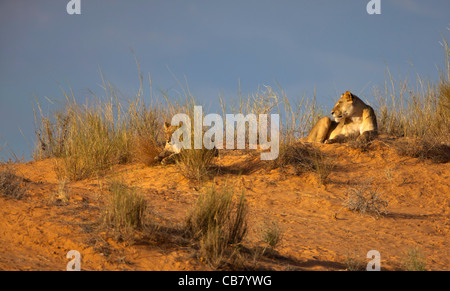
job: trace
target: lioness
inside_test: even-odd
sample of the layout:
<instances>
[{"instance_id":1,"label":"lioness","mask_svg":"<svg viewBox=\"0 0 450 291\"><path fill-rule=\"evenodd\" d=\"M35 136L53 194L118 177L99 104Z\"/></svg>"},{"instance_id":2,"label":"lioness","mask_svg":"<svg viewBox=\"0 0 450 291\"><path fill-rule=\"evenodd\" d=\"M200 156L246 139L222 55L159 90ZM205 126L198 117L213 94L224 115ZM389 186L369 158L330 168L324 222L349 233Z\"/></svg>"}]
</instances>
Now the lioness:
<instances>
[{"instance_id":1,"label":"lioness","mask_svg":"<svg viewBox=\"0 0 450 291\"><path fill-rule=\"evenodd\" d=\"M177 146L172 140L172 136L174 132L179 128L175 126L172 126L169 122L165 122L164 125L164 130L165 146L163 150L161 152L155 159L158 163L159 162L164 165L172 163L174 163L179 155L182 149L183 148L177 147Z\"/></svg>"},{"instance_id":2,"label":"lioness","mask_svg":"<svg viewBox=\"0 0 450 291\"><path fill-rule=\"evenodd\" d=\"M184 150L181 146L176 144L172 139L173 134L180 126L173 126L168 122L164 122L164 130L165 146L161 153L154 159L159 163L164 165L171 164L175 163L179 157L181 152ZM214 147L212 150L213 152L213 156L218 157L219 153L218 149Z\"/></svg>"},{"instance_id":3,"label":"lioness","mask_svg":"<svg viewBox=\"0 0 450 291\"><path fill-rule=\"evenodd\" d=\"M307 142L328 143L332 143L340 141L350 136L358 136L358 140L370 141L377 136L377 123L375 114L373 108L367 105L359 98L348 91L346 93L341 95L341 97L331 112L331 113L335 120L334 122L328 117L324 117L318 121L311 131L307 138Z\"/></svg>"}]
</instances>

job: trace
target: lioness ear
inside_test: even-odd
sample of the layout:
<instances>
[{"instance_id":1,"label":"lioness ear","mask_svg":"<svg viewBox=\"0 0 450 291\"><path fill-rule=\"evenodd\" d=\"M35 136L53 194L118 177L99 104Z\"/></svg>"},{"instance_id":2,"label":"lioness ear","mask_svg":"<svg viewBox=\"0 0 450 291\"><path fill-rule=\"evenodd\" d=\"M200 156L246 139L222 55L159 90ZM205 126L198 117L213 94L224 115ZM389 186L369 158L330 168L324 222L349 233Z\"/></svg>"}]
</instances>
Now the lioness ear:
<instances>
[{"instance_id":1,"label":"lioness ear","mask_svg":"<svg viewBox=\"0 0 450 291\"><path fill-rule=\"evenodd\" d=\"M171 124L168 122L164 122L164 128L166 129L170 128Z\"/></svg>"},{"instance_id":2,"label":"lioness ear","mask_svg":"<svg viewBox=\"0 0 450 291\"><path fill-rule=\"evenodd\" d=\"M347 91L344 95L345 100L348 102L353 102L353 96L351 92Z\"/></svg>"}]
</instances>

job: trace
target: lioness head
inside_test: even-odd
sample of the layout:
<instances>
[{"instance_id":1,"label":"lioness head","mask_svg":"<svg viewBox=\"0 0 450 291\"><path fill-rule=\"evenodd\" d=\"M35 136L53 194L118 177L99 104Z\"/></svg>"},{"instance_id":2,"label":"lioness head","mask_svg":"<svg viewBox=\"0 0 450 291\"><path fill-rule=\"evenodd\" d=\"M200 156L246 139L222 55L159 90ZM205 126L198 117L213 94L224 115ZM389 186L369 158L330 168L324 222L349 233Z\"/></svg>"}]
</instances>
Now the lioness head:
<instances>
[{"instance_id":1,"label":"lioness head","mask_svg":"<svg viewBox=\"0 0 450 291\"><path fill-rule=\"evenodd\" d=\"M174 126L172 126L169 122L165 122L164 125L164 136L166 144L170 143L173 133L180 127Z\"/></svg>"},{"instance_id":2,"label":"lioness head","mask_svg":"<svg viewBox=\"0 0 450 291\"><path fill-rule=\"evenodd\" d=\"M354 114L355 106L355 102L358 98L348 91L346 93L341 95L341 97L334 107L331 113L334 118L336 122L340 122L341 119L352 116Z\"/></svg>"}]
</instances>

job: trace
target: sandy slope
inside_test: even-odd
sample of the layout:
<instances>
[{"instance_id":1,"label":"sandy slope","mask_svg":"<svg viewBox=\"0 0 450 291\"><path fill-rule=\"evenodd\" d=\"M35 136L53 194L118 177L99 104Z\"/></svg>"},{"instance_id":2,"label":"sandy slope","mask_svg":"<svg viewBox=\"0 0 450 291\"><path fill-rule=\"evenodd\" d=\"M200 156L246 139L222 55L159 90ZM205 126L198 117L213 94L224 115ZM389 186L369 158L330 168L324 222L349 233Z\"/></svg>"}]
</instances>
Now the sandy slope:
<instances>
[{"instance_id":1,"label":"sandy slope","mask_svg":"<svg viewBox=\"0 0 450 291\"><path fill-rule=\"evenodd\" d=\"M224 170L211 183L226 184L245 190L250 209L249 222L250 232L243 244L249 247L260 246L257 231L262 222L268 220L277 221L284 233L282 244L274 255L246 263L258 269L287 270L343 270L347 268L346 260L352 256L366 264L367 251L376 250L381 253L381 267L385 270L400 270L407 250L419 246L426 259L429 270L450 270L450 164L435 164L398 156L393 148L383 141L376 141L366 153L353 149L344 144L322 145L321 150L337 157L336 166L326 186L318 187L314 174L294 175L288 171L258 169L258 162L253 173L238 174L243 165L252 165L249 155L239 152L223 152L217 162ZM66 253L71 250L77 250L82 254L82 270L209 270L210 268L195 257L189 243L176 238L189 208L197 199L199 187L181 176L175 166L161 166L150 168L138 164L115 167L106 177L65 184L71 200L67 203L48 203L48 198L58 189L58 180L53 170L53 159L13 165L18 173L27 179L27 197L21 200L0 198L0 270L66 270ZM142 237L132 243L119 241L107 234L92 230L92 222L97 222L102 201L102 192L109 179L123 179L127 184L138 187L144 193L161 229L173 235L150 239ZM351 212L341 206L348 189L369 180L389 203L389 214L378 219Z\"/></svg>"}]
</instances>

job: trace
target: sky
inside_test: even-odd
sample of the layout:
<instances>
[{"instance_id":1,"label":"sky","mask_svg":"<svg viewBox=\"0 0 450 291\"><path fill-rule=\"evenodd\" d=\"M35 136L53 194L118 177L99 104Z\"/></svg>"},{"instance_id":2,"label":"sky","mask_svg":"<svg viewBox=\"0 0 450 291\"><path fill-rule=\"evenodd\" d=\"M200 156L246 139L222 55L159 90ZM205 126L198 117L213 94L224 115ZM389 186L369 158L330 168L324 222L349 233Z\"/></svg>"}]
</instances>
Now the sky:
<instances>
[{"instance_id":1,"label":"sky","mask_svg":"<svg viewBox=\"0 0 450 291\"><path fill-rule=\"evenodd\" d=\"M33 101L38 100L45 113L55 109L58 102L64 99L61 90L72 90L79 99L90 98L89 90L101 93L101 74L127 96L134 97L139 87L136 58L145 77L151 76L153 91L165 91L171 96L178 96L187 82L191 94L206 105L216 109L220 97L236 99L240 89L244 96L257 92L261 86L281 87L292 101L304 96L312 97L315 92L319 104L331 108L340 94L348 90L357 95L368 98L374 87L384 87L387 67L395 76L420 75L437 81L444 59L444 51L440 43L443 36L450 40L450 0L381 0L381 14L368 15L366 7L370 0L183 0L80 0L81 14L68 15L66 7L70 0L0 0L0 160L6 160L11 153L29 160L35 143Z\"/></svg>"}]
</instances>

